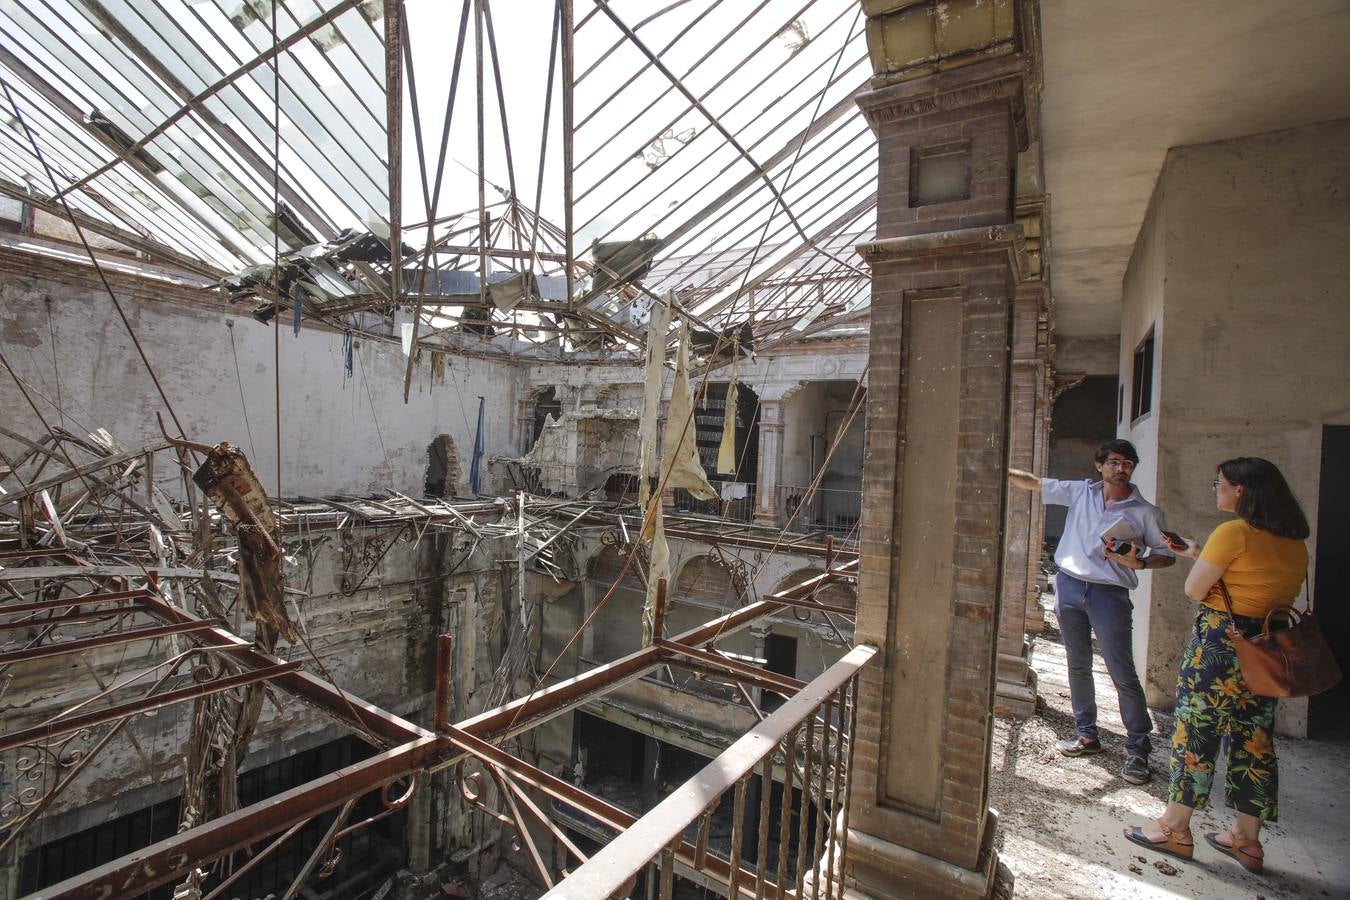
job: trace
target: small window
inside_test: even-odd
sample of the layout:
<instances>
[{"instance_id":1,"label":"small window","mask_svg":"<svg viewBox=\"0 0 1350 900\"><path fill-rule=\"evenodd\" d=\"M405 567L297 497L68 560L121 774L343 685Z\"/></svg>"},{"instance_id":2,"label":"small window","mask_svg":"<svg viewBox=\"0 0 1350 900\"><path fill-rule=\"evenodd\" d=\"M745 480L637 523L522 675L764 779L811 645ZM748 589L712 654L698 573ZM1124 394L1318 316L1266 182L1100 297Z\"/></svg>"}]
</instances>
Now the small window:
<instances>
[{"instance_id":1,"label":"small window","mask_svg":"<svg viewBox=\"0 0 1350 900\"><path fill-rule=\"evenodd\" d=\"M1154 332L1151 328L1147 335L1135 351L1133 365L1133 389L1131 407L1131 422L1136 421L1151 411L1152 390L1154 361Z\"/></svg>"},{"instance_id":2,"label":"small window","mask_svg":"<svg viewBox=\"0 0 1350 900\"><path fill-rule=\"evenodd\" d=\"M956 141L912 150L910 177L910 207L970 199L971 149L968 141Z\"/></svg>"}]
</instances>

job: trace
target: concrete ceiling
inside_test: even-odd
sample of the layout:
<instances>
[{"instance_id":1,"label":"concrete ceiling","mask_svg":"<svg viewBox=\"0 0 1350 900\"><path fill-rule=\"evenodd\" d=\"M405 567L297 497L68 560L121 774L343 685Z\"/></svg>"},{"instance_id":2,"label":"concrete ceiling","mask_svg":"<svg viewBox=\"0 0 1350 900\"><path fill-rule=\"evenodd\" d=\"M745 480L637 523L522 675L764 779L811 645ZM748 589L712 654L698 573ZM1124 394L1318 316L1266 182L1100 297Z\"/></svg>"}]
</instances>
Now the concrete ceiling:
<instances>
[{"instance_id":1,"label":"concrete ceiling","mask_svg":"<svg viewBox=\"0 0 1350 900\"><path fill-rule=\"evenodd\" d=\"M1056 333L1064 338L1118 335L1121 281L1168 148L1272 131L1350 116L1350 4L1343 0L1134 0L1124 3L1041 0L1044 70L1041 124L1046 188L1051 196L1053 231L1053 281Z\"/></svg>"}]
</instances>

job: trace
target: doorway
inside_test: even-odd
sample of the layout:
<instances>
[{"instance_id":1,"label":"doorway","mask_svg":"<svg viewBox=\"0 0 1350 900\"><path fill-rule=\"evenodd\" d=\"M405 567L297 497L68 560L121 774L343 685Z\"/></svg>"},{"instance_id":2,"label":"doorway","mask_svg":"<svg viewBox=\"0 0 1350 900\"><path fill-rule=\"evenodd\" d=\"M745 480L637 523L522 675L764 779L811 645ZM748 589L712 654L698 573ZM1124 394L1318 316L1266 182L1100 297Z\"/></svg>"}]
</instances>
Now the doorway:
<instances>
[{"instance_id":1,"label":"doorway","mask_svg":"<svg viewBox=\"0 0 1350 900\"><path fill-rule=\"evenodd\" d=\"M1318 504L1316 555L1317 562L1314 595L1318 619L1343 671L1350 672L1350 604L1341 602L1350 592L1350 572L1338 562L1350 538L1350 426L1324 426ZM1350 742L1350 681L1344 680L1336 688L1310 699L1309 712L1309 738Z\"/></svg>"}]
</instances>

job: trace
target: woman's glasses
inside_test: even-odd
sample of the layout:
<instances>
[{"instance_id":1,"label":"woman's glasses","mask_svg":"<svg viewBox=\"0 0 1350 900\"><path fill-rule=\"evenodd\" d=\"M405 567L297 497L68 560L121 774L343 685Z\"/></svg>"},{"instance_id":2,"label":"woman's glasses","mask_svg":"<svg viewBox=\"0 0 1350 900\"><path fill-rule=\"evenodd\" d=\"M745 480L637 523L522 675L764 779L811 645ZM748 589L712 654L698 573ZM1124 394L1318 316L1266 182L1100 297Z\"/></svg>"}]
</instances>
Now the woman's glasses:
<instances>
[{"instance_id":1,"label":"woman's glasses","mask_svg":"<svg viewBox=\"0 0 1350 900\"><path fill-rule=\"evenodd\" d=\"M1221 478L1215 478L1211 483L1212 489L1217 491L1220 486L1226 482Z\"/></svg>"}]
</instances>

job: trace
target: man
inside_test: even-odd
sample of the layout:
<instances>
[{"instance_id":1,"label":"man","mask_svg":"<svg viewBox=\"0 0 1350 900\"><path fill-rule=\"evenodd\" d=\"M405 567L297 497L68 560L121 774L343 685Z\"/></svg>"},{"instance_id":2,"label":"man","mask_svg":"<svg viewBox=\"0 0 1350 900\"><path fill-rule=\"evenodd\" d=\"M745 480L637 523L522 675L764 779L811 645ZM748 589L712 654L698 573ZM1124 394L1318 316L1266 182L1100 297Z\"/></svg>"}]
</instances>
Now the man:
<instances>
[{"instance_id":1,"label":"man","mask_svg":"<svg viewBox=\"0 0 1350 900\"><path fill-rule=\"evenodd\" d=\"M1069 507L1062 537L1056 551L1056 609L1067 658L1071 699L1077 731L1076 737L1058 742L1058 752L1071 757L1100 752L1092 664L1092 636L1093 632L1117 692L1121 717L1128 733L1125 743L1127 759L1119 775L1130 783L1144 784L1152 777L1148 762L1152 724L1133 659L1131 590L1138 585L1136 570L1166 568L1176 561L1163 536L1166 525L1161 511L1141 497L1130 480L1139 458L1134 446L1126 440L1108 440L1099 447L1093 459L1101 481L1043 479L1026 472L1009 469L1009 480L1014 486L1040 492L1043 503ZM1130 545L1127 552L1112 552L1103 537L1110 537Z\"/></svg>"}]
</instances>

